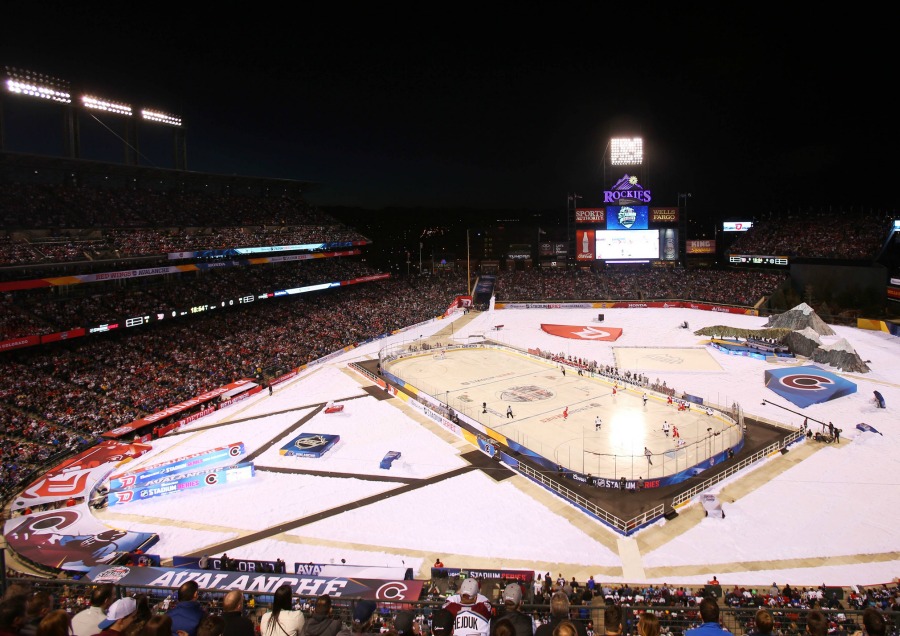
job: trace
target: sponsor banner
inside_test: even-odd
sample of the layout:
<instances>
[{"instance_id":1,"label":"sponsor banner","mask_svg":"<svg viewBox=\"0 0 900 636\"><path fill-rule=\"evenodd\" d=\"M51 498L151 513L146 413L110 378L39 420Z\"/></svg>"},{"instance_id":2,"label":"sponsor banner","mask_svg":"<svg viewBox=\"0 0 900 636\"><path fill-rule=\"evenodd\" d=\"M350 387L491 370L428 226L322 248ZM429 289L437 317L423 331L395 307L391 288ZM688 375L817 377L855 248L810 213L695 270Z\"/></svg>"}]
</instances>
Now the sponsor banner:
<instances>
[{"instance_id":1,"label":"sponsor banner","mask_svg":"<svg viewBox=\"0 0 900 636\"><path fill-rule=\"evenodd\" d=\"M721 306L701 303L694 303L683 301L662 301L634 302L623 301L619 302L569 303L497 303L495 309L545 309L568 308L591 308L604 309L627 308L686 308L725 313L731 313L739 315L748 315L759 316L758 310L750 308Z\"/></svg>"},{"instance_id":2,"label":"sponsor banner","mask_svg":"<svg viewBox=\"0 0 900 636\"><path fill-rule=\"evenodd\" d=\"M852 382L814 365L768 370L765 373L765 386L783 398L802 408L839 398L856 392L857 388L856 384Z\"/></svg>"},{"instance_id":3,"label":"sponsor banner","mask_svg":"<svg viewBox=\"0 0 900 636\"><path fill-rule=\"evenodd\" d=\"M87 572L93 567L115 561L125 554L139 550L143 551L158 541L159 535L112 529L96 520L86 503L12 519L5 523L4 532L7 543L19 556L49 567Z\"/></svg>"},{"instance_id":4,"label":"sponsor banner","mask_svg":"<svg viewBox=\"0 0 900 636\"><path fill-rule=\"evenodd\" d=\"M338 257L358 255L362 253L358 248L333 252L295 255L233 260L211 263L200 263L185 265L165 266L59 277L57 277L0 283L0 292L20 290L114 280L129 279L204 270L221 267L243 266L334 257ZM203 252L177 252L169 254L169 260L195 257L199 257Z\"/></svg>"},{"instance_id":5,"label":"sponsor banner","mask_svg":"<svg viewBox=\"0 0 900 636\"><path fill-rule=\"evenodd\" d=\"M142 456L153 448L149 444L138 443L127 444L111 440L105 440L61 463L49 471L22 491L11 506L13 510L55 502L74 497L87 497L95 485L105 479L115 468L115 464Z\"/></svg>"},{"instance_id":6,"label":"sponsor banner","mask_svg":"<svg viewBox=\"0 0 900 636\"><path fill-rule=\"evenodd\" d=\"M615 341L622 335L622 328L616 328L588 326L561 325L551 324L541 324L541 329L547 333L556 336L570 339L574 339L598 341Z\"/></svg>"},{"instance_id":7,"label":"sponsor banner","mask_svg":"<svg viewBox=\"0 0 900 636\"><path fill-rule=\"evenodd\" d=\"M195 397L124 425L102 434L106 437L119 438L134 432L147 425L213 400L239 387L255 383L249 379L242 379L235 382L201 394Z\"/></svg>"},{"instance_id":8,"label":"sponsor banner","mask_svg":"<svg viewBox=\"0 0 900 636\"><path fill-rule=\"evenodd\" d=\"M431 568L431 579L442 578L471 578L487 580L501 580L505 579L518 581L526 583L531 583L534 579L534 570L508 570L480 569L450 568Z\"/></svg>"},{"instance_id":9,"label":"sponsor banner","mask_svg":"<svg viewBox=\"0 0 900 636\"><path fill-rule=\"evenodd\" d=\"M577 250L576 259L579 261L592 261L596 259L595 248L595 230L576 230L576 242Z\"/></svg>"},{"instance_id":10,"label":"sponsor banner","mask_svg":"<svg viewBox=\"0 0 900 636\"><path fill-rule=\"evenodd\" d=\"M606 222L606 212L605 208L593 208L589 209L575 209L575 223L589 223L602 224Z\"/></svg>"},{"instance_id":11,"label":"sponsor banner","mask_svg":"<svg viewBox=\"0 0 900 636\"><path fill-rule=\"evenodd\" d=\"M752 221L736 222L730 221L723 222L723 232L745 232L752 228L753 225Z\"/></svg>"},{"instance_id":12,"label":"sponsor banner","mask_svg":"<svg viewBox=\"0 0 900 636\"><path fill-rule=\"evenodd\" d=\"M220 463L225 460L229 460L245 453L245 447L242 441L226 446L196 453L179 458L171 462L162 462L133 471L116 475L110 478L109 489L114 490L139 486L159 477L175 473L179 473Z\"/></svg>"},{"instance_id":13,"label":"sponsor banner","mask_svg":"<svg viewBox=\"0 0 900 636\"><path fill-rule=\"evenodd\" d=\"M209 471L201 471L158 478L158 483L150 483L142 487L112 491L107 496L107 504L111 506L173 494L183 491L237 482L252 478L255 473L254 463L241 463L234 466L224 467Z\"/></svg>"},{"instance_id":14,"label":"sponsor banner","mask_svg":"<svg viewBox=\"0 0 900 636\"><path fill-rule=\"evenodd\" d=\"M223 395L223 399L218 408L223 408L244 400L258 393L262 390L262 386L257 385L246 391L229 399L225 400Z\"/></svg>"},{"instance_id":15,"label":"sponsor banner","mask_svg":"<svg viewBox=\"0 0 900 636\"><path fill-rule=\"evenodd\" d=\"M716 240L685 240L686 248L686 254L716 254Z\"/></svg>"},{"instance_id":16,"label":"sponsor banner","mask_svg":"<svg viewBox=\"0 0 900 636\"><path fill-rule=\"evenodd\" d=\"M10 339L0 342L0 351L17 349L20 348L34 346L40 344L40 336L24 336L21 337Z\"/></svg>"},{"instance_id":17,"label":"sponsor banner","mask_svg":"<svg viewBox=\"0 0 900 636\"><path fill-rule=\"evenodd\" d=\"M336 598L363 599L378 601L420 601L424 581L400 579L396 580L370 579L347 577L309 576L280 573L259 573L224 571L192 570L169 568L116 566L112 567L96 567L89 570L86 577L96 584L113 583L118 586L156 588L174 590L187 581L195 580L202 591L227 591L235 589L254 594L273 594L278 587L285 584L290 585L295 595L316 596L327 594Z\"/></svg>"},{"instance_id":18,"label":"sponsor banner","mask_svg":"<svg viewBox=\"0 0 900 636\"><path fill-rule=\"evenodd\" d=\"M649 211L650 215L649 219L651 223L677 223L679 218L679 209L676 207L651 207Z\"/></svg>"},{"instance_id":19,"label":"sponsor banner","mask_svg":"<svg viewBox=\"0 0 900 636\"><path fill-rule=\"evenodd\" d=\"M229 571L267 573L273 573L277 572L275 561L244 560L228 558L233 567ZM199 570L199 558L193 557L179 556L177 555L172 557L172 563L173 567L181 569L190 569ZM221 558L215 557L208 557L209 565L207 570L224 570Z\"/></svg>"},{"instance_id":20,"label":"sponsor banner","mask_svg":"<svg viewBox=\"0 0 900 636\"><path fill-rule=\"evenodd\" d=\"M887 297L891 299L896 299L900 300L900 289L893 287L886 287Z\"/></svg>"},{"instance_id":21,"label":"sponsor banner","mask_svg":"<svg viewBox=\"0 0 900 636\"><path fill-rule=\"evenodd\" d=\"M40 339L41 344L65 340L72 338L81 337L86 334L86 330L83 328L77 328L66 331L42 335Z\"/></svg>"}]
</instances>

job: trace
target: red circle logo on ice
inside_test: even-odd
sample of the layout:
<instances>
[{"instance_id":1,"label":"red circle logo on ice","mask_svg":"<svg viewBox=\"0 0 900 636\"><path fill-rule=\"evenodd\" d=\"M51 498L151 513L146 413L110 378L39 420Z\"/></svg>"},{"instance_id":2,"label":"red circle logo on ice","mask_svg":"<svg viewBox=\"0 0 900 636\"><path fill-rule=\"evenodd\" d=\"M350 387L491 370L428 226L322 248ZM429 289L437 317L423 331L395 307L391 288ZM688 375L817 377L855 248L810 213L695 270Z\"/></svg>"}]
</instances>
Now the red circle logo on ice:
<instances>
[{"instance_id":1,"label":"red circle logo on ice","mask_svg":"<svg viewBox=\"0 0 900 636\"><path fill-rule=\"evenodd\" d=\"M834 385L834 381L825 376L809 373L797 373L783 376L779 379L780 383L793 389L804 391L820 391L829 389Z\"/></svg>"},{"instance_id":2,"label":"red circle logo on ice","mask_svg":"<svg viewBox=\"0 0 900 636\"><path fill-rule=\"evenodd\" d=\"M205 483L208 485L215 485L218 481L218 475L215 473L210 473L205 476Z\"/></svg>"},{"instance_id":3,"label":"red circle logo on ice","mask_svg":"<svg viewBox=\"0 0 900 636\"><path fill-rule=\"evenodd\" d=\"M553 392L539 386L533 385L526 385L522 386L512 387L503 391L500 396L501 400L509 402L534 402L549 399L554 396Z\"/></svg>"}]
</instances>

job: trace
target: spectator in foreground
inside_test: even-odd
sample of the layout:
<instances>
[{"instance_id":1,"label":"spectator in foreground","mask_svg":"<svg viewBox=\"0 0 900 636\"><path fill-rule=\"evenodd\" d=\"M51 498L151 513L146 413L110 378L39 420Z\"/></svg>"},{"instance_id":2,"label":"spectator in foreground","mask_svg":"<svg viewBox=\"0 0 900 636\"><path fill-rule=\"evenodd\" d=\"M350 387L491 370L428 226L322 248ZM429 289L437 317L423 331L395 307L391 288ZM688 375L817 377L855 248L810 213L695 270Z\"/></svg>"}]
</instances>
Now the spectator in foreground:
<instances>
[{"instance_id":1,"label":"spectator in foreground","mask_svg":"<svg viewBox=\"0 0 900 636\"><path fill-rule=\"evenodd\" d=\"M320 596L316 599L313 611L306 623L306 636L335 636L342 628L341 621L332 616L333 612L331 597L326 594Z\"/></svg>"},{"instance_id":2,"label":"spectator in foreground","mask_svg":"<svg viewBox=\"0 0 900 636\"><path fill-rule=\"evenodd\" d=\"M293 588L285 583L275 590L271 609L264 614L260 621L260 636L300 636L303 632L306 620L302 611L293 609Z\"/></svg>"},{"instance_id":3,"label":"spectator in foreground","mask_svg":"<svg viewBox=\"0 0 900 636\"><path fill-rule=\"evenodd\" d=\"M886 636L886 622L883 614L877 609L873 607L867 607L863 612L862 618L863 622L864 632L866 636Z\"/></svg>"},{"instance_id":4,"label":"spectator in foreground","mask_svg":"<svg viewBox=\"0 0 900 636\"><path fill-rule=\"evenodd\" d=\"M188 636L196 636L197 629L206 612L199 602L199 584L193 580L184 583L179 587L176 606L166 612L172 618L172 635L176 636L179 631L186 632Z\"/></svg>"},{"instance_id":5,"label":"spectator in foreground","mask_svg":"<svg viewBox=\"0 0 900 636\"><path fill-rule=\"evenodd\" d=\"M479 583L473 578L466 578L460 586L458 593L450 596L443 605L454 617L454 636L488 636L493 612L490 601L479 590Z\"/></svg>"},{"instance_id":6,"label":"spectator in foreground","mask_svg":"<svg viewBox=\"0 0 900 636\"><path fill-rule=\"evenodd\" d=\"M370 634L374 636L380 634L380 630L374 625L377 606L374 601L364 599L359 601L354 605L353 612L352 623L350 629L343 629L338 633L342 636L355 636L365 634Z\"/></svg>"},{"instance_id":7,"label":"spectator in foreground","mask_svg":"<svg viewBox=\"0 0 900 636\"><path fill-rule=\"evenodd\" d=\"M754 629L749 632L747 636L767 636L771 634L774 627L774 619L772 615L768 610L761 608L756 612L754 621L755 625Z\"/></svg>"},{"instance_id":8,"label":"spectator in foreground","mask_svg":"<svg viewBox=\"0 0 900 636\"><path fill-rule=\"evenodd\" d=\"M255 627L252 620L243 614L244 603L244 598L242 590L230 590L223 599L223 613L224 625L223 636L255 636Z\"/></svg>"},{"instance_id":9,"label":"spectator in foreground","mask_svg":"<svg viewBox=\"0 0 900 636\"><path fill-rule=\"evenodd\" d=\"M71 618L66 610L60 609L48 612L40 622L37 628L37 636L71 636Z\"/></svg>"},{"instance_id":10,"label":"spectator in foreground","mask_svg":"<svg viewBox=\"0 0 900 636\"><path fill-rule=\"evenodd\" d=\"M604 613L604 618L605 634L608 636L619 636L622 631L622 608L618 605L610 604L606 606Z\"/></svg>"},{"instance_id":11,"label":"spectator in foreground","mask_svg":"<svg viewBox=\"0 0 900 636\"><path fill-rule=\"evenodd\" d=\"M827 636L828 632L828 621L824 613L819 610L812 610L807 614L806 633L810 636Z\"/></svg>"},{"instance_id":12,"label":"spectator in foreground","mask_svg":"<svg viewBox=\"0 0 900 636\"><path fill-rule=\"evenodd\" d=\"M514 582L509 584L505 587L501 597L503 605L499 607L496 616L497 619L508 619L514 629L515 636L533 636L534 630L533 621L531 617L521 612L522 594L521 586L518 583ZM491 630L493 636L503 636L497 632L495 626L495 621L492 621Z\"/></svg>"},{"instance_id":13,"label":"spectator in foreground","mask_svg":"<svg viewBox=\"0 0 900 636\"><path fill-rule=\"evenodd\" d=\"M725 634L730 634L719 624L720 611L716 599L711 597L705 597L700 601L699 610L702 623L699 627L691 629L685 630L685 636L721 636Z\"/></svg>"},{"instance_id":14,"label":"spectator in foreground","mask_svg":"<svg viewBox=\"0 0 900 636\"><path fill-rule=\"evenodd\" d=\"M98 626L101 631L97 633L102 636L120 636L134 621L137 615L138 609L136 599L129 597L118 599L112 603L107 611L106 618Z\"/></svg>"},{"instance_id":15,"label":"spectator in foreground","mask_svg":"<svg viewBox=\"0 0 900 636\"><path fill-rule=\"evenodd\" d=\"M97 585L91 592L89 607L77 613L72 619L71 623L73 636L91 636L99 631L99 623L105 619L107 610L115 599L115 588L112 583Z\"/></svg>"},{"instance_id":16,"label":"spectator in foreground","mask_svg":"<svg viewBox=\"0 0 900 636\"><path fill-rule=\"evenodd\" d=\"M552 636L555 632L556 627L562 622L570 620L570 602L566 594L560 589L552 594L550 601L550 620L539 626L535 632L535 636ZM581 621L573 623L577 632L577 636L587 636L586 628Z\"/></svg>"},{"instance_id":17,"label":"spectator in foreground","mask_svg":"<svg viewBox=\"0 0 900 636\"><path fill-rule=\"evenodd\" d=\"M637 632L639 636L659 636L660 632L660 625L658 617L654 614L649 612L644 612L640 617L637 628Z\"/></svg>"}]
</instances>

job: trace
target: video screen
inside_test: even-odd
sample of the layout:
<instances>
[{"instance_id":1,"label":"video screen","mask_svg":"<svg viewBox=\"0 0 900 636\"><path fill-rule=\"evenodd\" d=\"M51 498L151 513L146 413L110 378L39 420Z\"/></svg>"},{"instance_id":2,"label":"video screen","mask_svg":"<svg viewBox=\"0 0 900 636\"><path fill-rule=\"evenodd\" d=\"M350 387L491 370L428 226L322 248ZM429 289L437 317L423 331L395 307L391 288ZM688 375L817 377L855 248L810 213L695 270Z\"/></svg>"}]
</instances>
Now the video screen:
<instances>
[{"instance_id":1,"label":"video screen","mask_svg":"<svg viewBox=\"0 0 900 636\"><path fill-rule=\"evenodd\" d=\"M596 258L603 260L626 259L658 259L660 255L660 241L659 230L597 230L595 234L596 238Z\"/></svg>"},{"instance_id":2,"label":"video screen","mask_svg":"<svg viewBox=\"0 0 900 636\"><path fill-rule=\"evenodd\" d=\"M645 205L624 205L620 206L606 206L606 226L607 230L645 230L648 228L649 216L649 206Z\"/></svg>"}]
</instances>

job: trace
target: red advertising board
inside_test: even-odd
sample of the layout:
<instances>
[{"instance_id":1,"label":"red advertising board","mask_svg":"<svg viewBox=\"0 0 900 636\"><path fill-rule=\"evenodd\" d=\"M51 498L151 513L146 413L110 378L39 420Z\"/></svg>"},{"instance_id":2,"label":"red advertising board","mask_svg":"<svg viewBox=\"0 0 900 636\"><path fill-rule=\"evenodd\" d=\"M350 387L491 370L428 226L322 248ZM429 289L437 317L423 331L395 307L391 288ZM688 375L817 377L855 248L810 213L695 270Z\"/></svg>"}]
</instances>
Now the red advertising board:
<instances>
[{"instance_id":1,"label":"red advertising board","mask_svg":"<svg viewBox=\"0 0 900 636\"><path fill-rule=\"evenodd\" d=\"M603 224L606 222L605 213L605 208L595 208L591 209L575 209L575 219L576 223L599 223Z\"/></svg>"},{"instance_id":2,"label":"red advertising board","mask_svg":"<svg viewBox=\"0 0 900 636\"><path fill-rule=\"evenodd\" d=\"M686 254L716 254L716 240L686 240Z\"/></svg>"},{"instance_id":3,"label":"red advertising board","mask_svg":"<svg viewBox=\"0 0 900 636\"><path fill-rule=\"evenodd\" d=\"M592 261L596 259L595 250L596 250L595 241L595 230L576 230L576 261Z\"/></svg>"}]
</instances>

